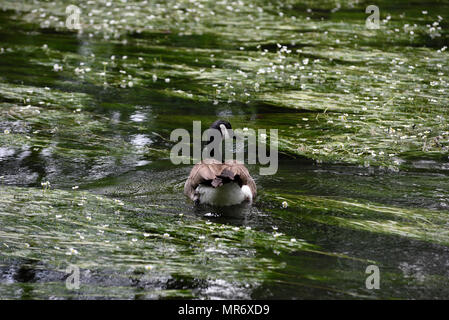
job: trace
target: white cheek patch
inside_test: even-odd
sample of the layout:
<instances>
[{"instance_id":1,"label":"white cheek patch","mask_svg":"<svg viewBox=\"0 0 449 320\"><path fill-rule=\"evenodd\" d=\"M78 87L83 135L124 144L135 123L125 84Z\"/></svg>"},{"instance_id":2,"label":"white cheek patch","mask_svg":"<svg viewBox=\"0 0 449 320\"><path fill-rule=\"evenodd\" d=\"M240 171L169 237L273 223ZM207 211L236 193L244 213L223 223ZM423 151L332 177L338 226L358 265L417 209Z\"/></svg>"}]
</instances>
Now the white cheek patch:
<instances>
[{"instance_id":1,"label":"white cheek patch","mask_svg":"<svg viewBox=\"0 0 449 320\"><path fill-rule=\"evenodd\" d=\"M229 138L229 134L227 129L224 124L220 124L220 126L219 126L223 137L224 139L228 139Z\"/></svg>"}]
</instances>

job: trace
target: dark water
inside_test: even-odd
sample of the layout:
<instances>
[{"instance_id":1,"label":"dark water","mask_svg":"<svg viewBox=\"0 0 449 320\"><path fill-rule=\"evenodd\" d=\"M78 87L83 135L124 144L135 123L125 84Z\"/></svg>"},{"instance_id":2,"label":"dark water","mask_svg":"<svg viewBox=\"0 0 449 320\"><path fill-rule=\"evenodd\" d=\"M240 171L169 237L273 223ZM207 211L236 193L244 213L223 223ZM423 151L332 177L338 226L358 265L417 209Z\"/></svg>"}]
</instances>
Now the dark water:
<instances>
[{"instance_id":1,"label":"dark water","mask_svg":"<svg viewBox=\"0 0 449 320\"><path fill-rule=\"evenodd\" d=\"M186 298L287 299L407 298L421 299L449 297L449 232L448 127L447 123L448 85L447 21L447 3L411 4L407 2L380 3L382 30L366 31L364 5L348 2L339 7L325 2L281 4L274 2L210 3L170 2L113 2L109 5L79 4L84 13L82 34L64 28L66 3L0 1L0 127L0 297L7 299L80 299L103 298L140 299ZM194 207L181 193L191 165L173 165L168 157L171 147L170 132L177 127L192 131L192 120L202 120L203 129L218 118L229 119L235 128L279 128L280 148L279 171L273 176L261 176L258 165L248 166L259 188L256 203L228 208ZM367 266L378 265L380 272L380 290L366 289ZM66 289L67 266L80 267L80 289ZM108 27L96 28L109 20Z\"/></svg>"}]
</instances>

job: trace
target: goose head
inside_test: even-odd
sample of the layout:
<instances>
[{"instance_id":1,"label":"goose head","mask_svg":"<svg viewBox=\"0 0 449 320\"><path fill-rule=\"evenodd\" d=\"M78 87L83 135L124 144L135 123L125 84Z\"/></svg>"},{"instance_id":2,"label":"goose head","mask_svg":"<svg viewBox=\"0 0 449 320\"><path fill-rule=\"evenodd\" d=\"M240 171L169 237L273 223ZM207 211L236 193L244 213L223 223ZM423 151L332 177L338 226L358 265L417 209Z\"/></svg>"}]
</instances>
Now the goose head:
<instances>
[{"instance_id":1,"label":"goose head","mask_svg":"<svg viewBox=\"0 0 449 320\"><path fill-rule=\"evenodd\" d=\"M215 129L220 131L222 139L227 139L231 137L229 130L232 130L232 126L231 125L228 121L224 120L218 120L211 124L210 129Z\"/></svg>"},{"instance_id":2,"label":"goose head","mask_svg":"<svg viewBox=\"0 0 449 320\"><path fill-rule=\"evenodd\" d=\"M232 131L232 127L230 123L228 121L224 120L217 120L213 123L212 123L209 129L216 130L220 133L220 138L223 140L229 139L233 137ZM211 135L206 145L206 148L211 148L214 141L214 137L215 136ZM211 157L216 158L221 161L221 153L220 150L216 156L214 153L214 149L212 149L210 153Z\"/></svg>"}]
</instances>

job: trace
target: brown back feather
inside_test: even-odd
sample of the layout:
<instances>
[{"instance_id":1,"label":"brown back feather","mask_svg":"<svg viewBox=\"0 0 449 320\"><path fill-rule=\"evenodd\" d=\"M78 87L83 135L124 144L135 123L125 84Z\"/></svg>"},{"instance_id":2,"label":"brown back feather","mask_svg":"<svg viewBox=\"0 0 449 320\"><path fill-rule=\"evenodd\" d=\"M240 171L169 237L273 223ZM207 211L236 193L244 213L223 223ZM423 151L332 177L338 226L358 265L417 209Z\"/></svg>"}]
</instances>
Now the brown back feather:
<instances>
[{"instance_id":1,"label":"brown back feather","mask_svg":"<svg viewBox=\"0 0 449 320\"><path fill-rule=\"evenodd\" d=\"M255 183L244 164L235 160L229 160L224 163L222 163L214 159L205 159L194 166L185 184L184 190L184 194L193 200L196 200L195 190L199 184L205 183L209 183L214 187L218 187L229 181L229 180L238 182L241 185L248 185L255 198L256 194L256 187Z\"/></svg>"}]
</instances>

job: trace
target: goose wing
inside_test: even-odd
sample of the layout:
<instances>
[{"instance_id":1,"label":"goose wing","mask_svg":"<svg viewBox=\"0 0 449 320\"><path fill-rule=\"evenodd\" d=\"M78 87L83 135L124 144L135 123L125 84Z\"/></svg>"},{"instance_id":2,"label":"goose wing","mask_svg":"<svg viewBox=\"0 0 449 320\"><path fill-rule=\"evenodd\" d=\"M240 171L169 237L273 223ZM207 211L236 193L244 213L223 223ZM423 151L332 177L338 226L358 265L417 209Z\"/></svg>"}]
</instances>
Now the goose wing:
<instances>
[{"instance_id":1,"label":"goose wing","mask_svg":"<svg viewBox=\"0 0 449 320\"><path fill-rule=\"evenodd\" d=\"M224 164L223 172L226 169L232 172L234 176L232 180L239 180L239 184L242 185L246 185L250 188L252 195L253 193L253 198L255 198L257 192L257 188L255 183L248 170L243 163L240 162L236 160L227 160Z\"/></svg>"},{"instance_id":2,"label":"goose wing","mask_svg":"<svg viewBox=\"0 0 449 320\"><path fill-rule=\"evenodd\" d=\"M235 160L229 160L224 163L222 163L214 159L206 159L196 164L192 169L184 187L184 194L195 202L196 196L195 191L199 184L205 183L209 183L214 187L218 187L229 181L235 181L242 185L248 185L254 198L256 194L256 186L246 167L241 163Z\"/></svg>"},{"instance_id":3,"label":"goose wing","mask_svg":"<svg viewBox=\"0 0 449 320\"><path fill-rule=\"evenodd\" d=\"M207 159L198 163L193 167L187 180L184 187L184 194L191 199L195 201L196 199L195 195L195 191L199 184L204 183L208 181L212 181L215 177L221 173L220 168L222 163L214 159Z\"/></svg>"}]
</instances>

